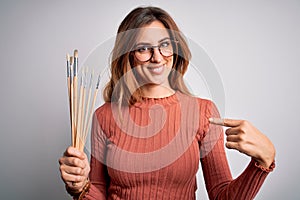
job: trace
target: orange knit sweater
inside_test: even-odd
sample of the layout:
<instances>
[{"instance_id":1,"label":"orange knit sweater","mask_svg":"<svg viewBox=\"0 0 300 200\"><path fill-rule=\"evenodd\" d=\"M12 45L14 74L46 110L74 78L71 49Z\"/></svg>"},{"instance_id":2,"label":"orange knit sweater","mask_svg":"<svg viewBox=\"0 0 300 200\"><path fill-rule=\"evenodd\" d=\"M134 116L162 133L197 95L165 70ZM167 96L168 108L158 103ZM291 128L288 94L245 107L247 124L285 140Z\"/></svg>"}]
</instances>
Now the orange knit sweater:
<instances>
[{"instance_id":1,"label":"orange knit sweater","mask_svg":"<svg viewBox=\"0 0 300 200\"><path fill-rule=\"evenodd\" d=\"M83 199L106 199L143 200L158 199L187 200L196 199L195 192L197 188L196 181L196 175L200 160L204 176L207 191L210 199L240 199L245 200L254 198L269 172L274 168L264 169L253 160L239 177L232 179L224 149L224 137L222 127L209 124L208 117L219 117L217 109L211 101L188 96L176 91L174 95L164 98L146 98L130 107L124 107L120 109L112 103L106 103L96 110L94 118L92 131L91 166L90 178L92 186Z\"/></svg>"}]
</instances>

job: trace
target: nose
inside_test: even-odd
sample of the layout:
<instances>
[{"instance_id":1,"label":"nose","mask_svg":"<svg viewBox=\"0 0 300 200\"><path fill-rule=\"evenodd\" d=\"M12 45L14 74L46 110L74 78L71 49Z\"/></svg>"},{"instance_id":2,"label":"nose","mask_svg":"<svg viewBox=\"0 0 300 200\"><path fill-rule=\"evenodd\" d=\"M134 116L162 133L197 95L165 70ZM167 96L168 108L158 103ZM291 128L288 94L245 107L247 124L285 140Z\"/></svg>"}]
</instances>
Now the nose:
<instances>
[{"instance_id":1,"label":"nose","mask_svg":"<svg viewBox=\"0 0 300 200\"><path fill-rule=\"evenodd\" d=\"M153 48L153 55L151 59L151 62L156 62L157 63L161 62L163 58L158 48Z\"/></svg>"}]
</instances>

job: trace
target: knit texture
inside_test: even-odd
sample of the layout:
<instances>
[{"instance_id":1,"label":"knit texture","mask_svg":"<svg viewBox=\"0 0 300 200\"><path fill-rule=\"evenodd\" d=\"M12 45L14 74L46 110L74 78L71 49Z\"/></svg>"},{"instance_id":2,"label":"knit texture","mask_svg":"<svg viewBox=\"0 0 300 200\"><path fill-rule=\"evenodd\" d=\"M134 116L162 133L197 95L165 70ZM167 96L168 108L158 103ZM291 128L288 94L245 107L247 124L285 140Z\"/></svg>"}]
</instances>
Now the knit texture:
<instances>
[{"instance_id":1,"label":"knit texture","mask_svg":"<svg viewBox=\"0 0 300 200\"><path fill-rule=\"evenodd\" d=\"M210 125L208 119L212 117L220 117L215 105L210 101L176 92L173 96L162 98L144 98L133 106L120 108L112 103L106 103L96 110L93 121L91 141L91 170L90 174L91 186L89 191L83 199L106 199L143 200L158 199L187 200L196 199L195 192L197 188L196 181L196 175L200 161L203 172L207 191L210 199L253 199L264 181L270 170L264 170L252 160L242 174L234 180L232 178L227 161L224 148L224 135L222 126Z\"/></svg>"}]
</instances>

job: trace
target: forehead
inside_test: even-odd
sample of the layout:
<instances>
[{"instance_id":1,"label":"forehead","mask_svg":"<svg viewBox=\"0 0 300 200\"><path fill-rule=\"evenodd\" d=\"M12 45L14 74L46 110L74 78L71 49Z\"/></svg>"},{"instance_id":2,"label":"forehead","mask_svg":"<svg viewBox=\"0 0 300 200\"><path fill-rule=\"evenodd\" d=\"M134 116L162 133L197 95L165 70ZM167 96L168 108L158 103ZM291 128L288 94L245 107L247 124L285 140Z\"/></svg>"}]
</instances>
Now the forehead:
<instances>
[{"instance_id":1,"label":"forehead","mask_svg":"<svg viewBox=\"0 0 300 200\"><path fill-rule=\"evenodd\" d=\"M170 37L168 31L160 21L155 21L150 24L145 26L144 27L139 29L139 31L137 35L137 39L136 43L146 43L155 44L162 39Z\"/></svg>"}]
</instances>

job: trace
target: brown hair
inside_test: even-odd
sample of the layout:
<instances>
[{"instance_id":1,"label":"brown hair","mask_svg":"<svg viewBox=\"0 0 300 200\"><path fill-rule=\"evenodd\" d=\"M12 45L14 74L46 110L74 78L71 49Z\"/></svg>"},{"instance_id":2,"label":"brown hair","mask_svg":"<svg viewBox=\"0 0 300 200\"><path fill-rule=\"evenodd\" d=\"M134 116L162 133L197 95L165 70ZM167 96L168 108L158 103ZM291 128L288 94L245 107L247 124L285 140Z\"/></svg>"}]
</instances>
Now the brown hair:
<instances>
[{"instance_id":1,"label":"brown hair","mask_svg":"<svg viewBox=\"0 0 300 200\"><path fill-rule=\"evenodd\" d=\"M172 89L181 91L183 93L190 95L190 93L183 80L183 76L187 69L191 55L190 51L186 42L175 22L167 12L157 7L138 7L133 10L127 15L119 26L115 43L111 56L111 77L103 92L103 97L106 102L114 102L121 103L118 105L132 105L141 99L142 93L140 89L136 87L137 81L133 75L131 76L127 74L134 66L131 52L135 44L138 32L136 30L157 20L163 24L169 33L171 40L178 40L174 53L172 70L168 78Z\"/></svg>"}]
</instances>

